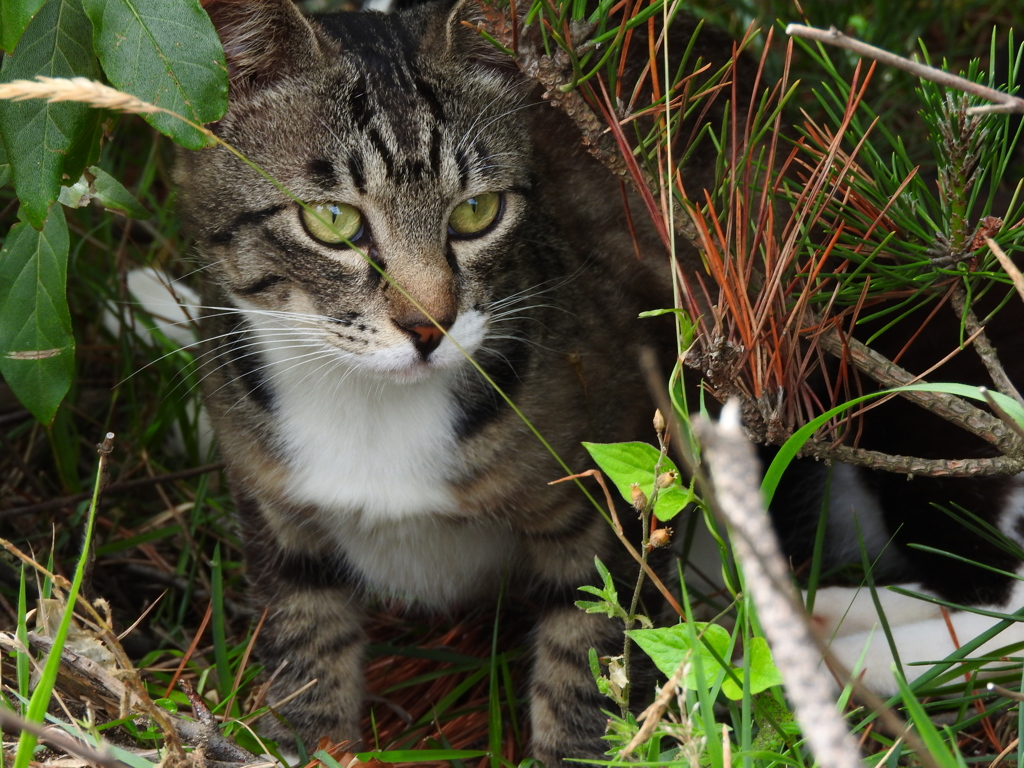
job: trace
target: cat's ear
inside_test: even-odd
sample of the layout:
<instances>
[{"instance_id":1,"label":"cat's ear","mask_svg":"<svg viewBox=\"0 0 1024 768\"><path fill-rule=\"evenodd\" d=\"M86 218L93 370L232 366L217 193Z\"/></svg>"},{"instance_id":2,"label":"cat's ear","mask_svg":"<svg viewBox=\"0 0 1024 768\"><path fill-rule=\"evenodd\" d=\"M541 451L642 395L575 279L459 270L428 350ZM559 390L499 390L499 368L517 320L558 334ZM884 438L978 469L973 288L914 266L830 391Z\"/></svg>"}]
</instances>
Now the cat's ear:
<instances>
[{"instance_id":1,"label":"cat's ear","mask_svg":"<svg viewBox=\"0 0 1024 768\"><path fill-rule=\"evenodd\" d=\"M445 43L447 53L453 60L478 66L507 75L518 76L519 70L513 59L490 43L477 30L488 21L490 14L496 14L500 12L485 5L486 0L457 0L447 18Z\"/></svg>"},{"instance_id":2,"label":"cat's ear","mask_svg":"<svg viewBox=\"0 0 1024 768\"><path fill-rule=\"evenodd\" d=\"M202 4L212 21L223 44L232 92L243 92L257 86L264 85L301 70L319 59L320 43L313 29L291 0L205 0Z\"/></svg>"}]
</instances>

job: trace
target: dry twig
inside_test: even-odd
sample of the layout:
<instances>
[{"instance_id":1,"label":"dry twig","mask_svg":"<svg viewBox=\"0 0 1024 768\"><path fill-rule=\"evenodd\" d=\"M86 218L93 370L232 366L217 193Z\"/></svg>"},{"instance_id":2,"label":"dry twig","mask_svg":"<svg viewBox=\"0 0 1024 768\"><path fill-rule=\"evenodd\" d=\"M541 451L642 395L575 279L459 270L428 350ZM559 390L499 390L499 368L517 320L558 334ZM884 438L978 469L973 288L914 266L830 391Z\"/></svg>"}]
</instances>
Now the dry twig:
<instances>
[{"instance_id":1,"label":"dry twig","mask_svg":"<svg viewBox=\"0 0 1024 768\"><path fill-rule=\"evenodd\" d=\"M979 84L928 65L892 53L847 36L834 27L827 30L796 24L789 24L785 30L787 35L809 39L843 48L856 54L908 72L916 76L993 102L990 106L968 108L968 114L975 114L999 112L1024 112L1024 99L1019 98Z\"/></svg>"},{"instance_id":2,"label":"dry twig","mask_svg":"<svg viewBox=\"0 0 1024 768\"><path fill-rule=\"evenodd\" d=\"M760 495L760 478L754 449L741 429L739 401L734 399L724 405L718 425L705 421L696 425L705 448L704 455L712 471L716 506L727 520L732 530L731 539L746 576L746 585L753 598L762 627L772 646L774 659L784 681L802 731L820 765L826 768L861 768L858 748L835 705L831 692L832 684L825 669L818 662L815 651L818 647L790 581L790 572L774 534Z\"/></svg>"},{"instance_id":3,"label":"dry twig","mask_svg":"<svg viewBox=\"0 0 1024 768\"><path fill-rule=\"evenodd\" d=\"M712 476L712 485L706 489L705 497L717 513L731 528L730 538L744 571L746 588L751 593L766 637L772 645L774 658L792 702L797 719L819 763L827 768L861 768L858 747L848 732L831 696L832 682L817 661L823 656L840 679L848 681L857 697L874 711L888 731L905 739L926 768L937 768L937 763L919 737L903 723L882 701L848 673L810 629L806 615L792 588L788 564L782 555L760 493L760 474L753 446L744 436L739 419L739 404L734 400L724 405L720 422L716 425L706 421L695 423Z\"/></svg>"}]
</instances>

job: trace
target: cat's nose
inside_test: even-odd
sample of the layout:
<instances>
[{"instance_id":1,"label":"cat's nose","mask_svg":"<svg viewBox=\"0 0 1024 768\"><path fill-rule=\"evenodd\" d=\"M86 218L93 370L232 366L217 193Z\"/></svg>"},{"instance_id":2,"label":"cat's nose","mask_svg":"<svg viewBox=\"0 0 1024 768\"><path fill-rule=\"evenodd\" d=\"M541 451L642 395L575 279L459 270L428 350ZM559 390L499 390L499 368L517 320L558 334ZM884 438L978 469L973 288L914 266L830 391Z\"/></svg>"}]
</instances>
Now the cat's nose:
<instances>
[{"instance_id":1,"label":"cat's nose","mask_svg":"<svg viewBox=\"0 0 1024 768\"><path fill-rule=\"evenodd\" d=\"M402 329L410 336L416 349L424 360L428 358L431 353L437 349L444 337L442 328L432 323L424 323L413 325L402 325ZM440 325L446 330L451 327L451 323L438 320Z\"/></svg>"}]
</instances>

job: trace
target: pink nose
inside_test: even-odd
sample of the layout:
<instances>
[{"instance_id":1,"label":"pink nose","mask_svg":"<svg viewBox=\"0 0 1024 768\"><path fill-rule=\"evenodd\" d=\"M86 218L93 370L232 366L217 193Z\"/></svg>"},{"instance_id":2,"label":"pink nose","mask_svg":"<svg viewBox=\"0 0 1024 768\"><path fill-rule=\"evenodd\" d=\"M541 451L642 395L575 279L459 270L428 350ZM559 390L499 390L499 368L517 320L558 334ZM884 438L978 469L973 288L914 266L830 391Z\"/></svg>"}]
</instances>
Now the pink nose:
<instances>
[{"instance_id":1,"label":"pink nose","mask_svg":"<svg viewBox=\"0 0 1024 768\"><path fill-rule=\"evenodd\" d=\"M414 345L424 359L430 355L439 345L443 339L443 332L439 327L432 325L419 325L410 327L405 329L412 337Z\"/></svg>"}]
</instances>

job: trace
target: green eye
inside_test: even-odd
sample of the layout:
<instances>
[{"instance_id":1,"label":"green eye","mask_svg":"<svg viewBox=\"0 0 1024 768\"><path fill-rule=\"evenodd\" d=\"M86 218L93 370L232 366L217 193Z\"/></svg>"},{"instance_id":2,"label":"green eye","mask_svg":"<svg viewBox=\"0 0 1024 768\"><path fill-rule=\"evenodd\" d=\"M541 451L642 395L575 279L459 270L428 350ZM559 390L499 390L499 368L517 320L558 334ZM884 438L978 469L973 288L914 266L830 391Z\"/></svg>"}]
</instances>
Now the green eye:
<instances>
[{"instance_id":1,"label":"green eye","mask_svg":"<svg viewBox=\"0 0 1024 768\"><path fill-rule=\"evenodd\" d=\"M309 235L315 239L328 244L336 244L358 240L363 232L362 213L354 207L343 203L324 203L326 204L312 205L301 209L302 221Z\"/></svg>"},{"instance_id":2,"label":"green eye","mask_svg":"<svg viewBox=\"0 0 1024 768\"><path fill-rule=\"evenodd\" d=\"M489 227L497 218L501 208L502 197L499 193L487 192L468 199L459 204L452 213L449 220L449 230L451 234L462 236L471 236L479 234Z\"/></svg>"}]
</instances>

